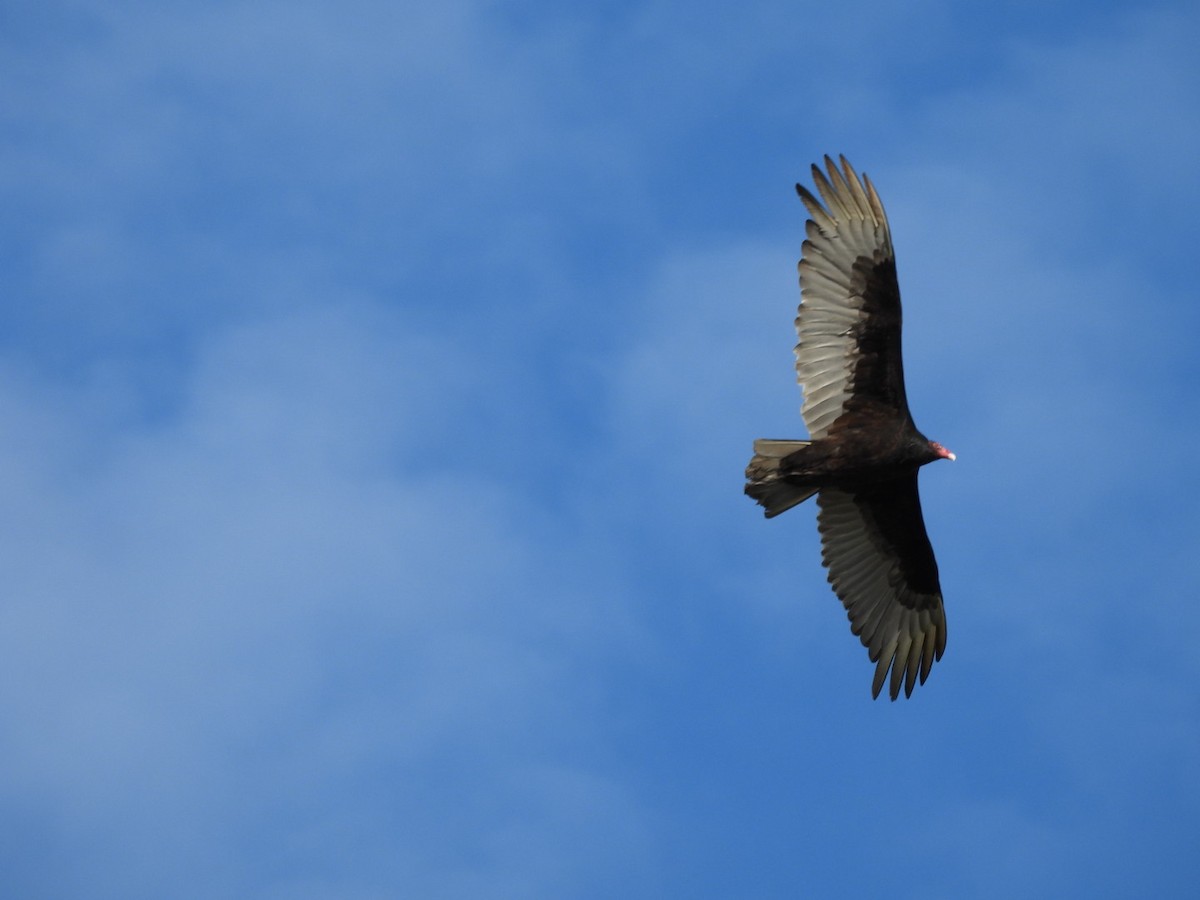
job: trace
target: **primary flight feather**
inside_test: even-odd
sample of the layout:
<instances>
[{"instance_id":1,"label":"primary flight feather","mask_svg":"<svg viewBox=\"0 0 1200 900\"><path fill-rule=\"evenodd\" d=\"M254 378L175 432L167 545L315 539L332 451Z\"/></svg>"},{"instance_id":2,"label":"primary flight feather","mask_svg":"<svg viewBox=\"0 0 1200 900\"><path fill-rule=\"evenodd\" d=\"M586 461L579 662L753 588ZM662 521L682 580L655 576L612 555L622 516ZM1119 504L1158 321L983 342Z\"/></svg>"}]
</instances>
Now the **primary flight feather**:
<instances>
[{"instance_id":1,"label":"primary flight feather","mask_svg":"<svg viewBox=\"0 0 1200 900\"><path fill-rule=\"evenodd\" d=\"M937 566L925 528L916 478L921 465L955 455L917 430L906 401L901 353L901 305L890 232L883 206L869 177L860 178L843 156L840 168L826 155L826 173L814 164L811 171L819 198L798 183L796 190L810 213L799 268L801 302L795 324L800 338L795 350L797 377L804 390L802 413L810 440L756 440L744 491L764 507L769 519L816 495L823 561L830 581L876 669L871 691L876 698L891 671L889 694L894 701L902 688L909 697L917 680L924 684L932 665L944 653L947 632Z\"/></svg>"}]
</instances>

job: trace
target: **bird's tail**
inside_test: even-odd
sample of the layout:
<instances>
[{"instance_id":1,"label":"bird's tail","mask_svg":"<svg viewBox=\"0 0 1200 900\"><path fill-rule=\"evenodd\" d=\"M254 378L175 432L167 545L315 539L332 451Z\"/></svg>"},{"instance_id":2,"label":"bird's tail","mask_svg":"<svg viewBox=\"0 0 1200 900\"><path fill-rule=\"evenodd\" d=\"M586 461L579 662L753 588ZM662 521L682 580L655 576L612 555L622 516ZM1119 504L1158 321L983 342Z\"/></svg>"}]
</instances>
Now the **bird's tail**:
<instances>
[{"instance_id":1,"label":"bird's tail","mask_svg":"<svg viewBox=\"0 0 1200 900\"><path fill-rule=\"evenodd\" d=\"M754 455L746 470L747 483L744 492L764 507L766 518L774 517L807 500L817 492L818 487L787 479L780 464L786 457L808 446L811 441L761 439L754 441Z\"/></svg>"}]
</instances>

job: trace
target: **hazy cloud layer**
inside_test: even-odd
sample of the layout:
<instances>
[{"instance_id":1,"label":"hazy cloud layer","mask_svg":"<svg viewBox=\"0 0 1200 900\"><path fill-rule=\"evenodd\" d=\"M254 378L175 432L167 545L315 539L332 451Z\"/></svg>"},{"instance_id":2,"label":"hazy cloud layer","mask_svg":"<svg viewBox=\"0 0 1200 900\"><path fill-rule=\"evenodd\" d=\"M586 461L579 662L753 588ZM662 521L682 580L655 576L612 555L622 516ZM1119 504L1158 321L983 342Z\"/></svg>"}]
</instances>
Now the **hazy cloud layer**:
<instances>
[{"instance_id":1,"label":"hazy cloud layer","mask_svg":"<svg viewBox=\"0 0 1200 900\"><path fill-rule=\"evenodd\" d=\"M666 2L580 10L548 4L307 4L47 4L11 15L0 44L0 510L0 762L0 863L14 897L465 897L906 895L964 896L1181 894L1198 876L1189 842L1198 814L1195 628L1195 306L1191 295L1198 17L1188 6L919 4L800 9L767 1L715 13ZM869 703L869 668L824 580L810 509L767 524L739 492L751 438L802 436L791 356L802 211L789 188L821 153L843 151L874 178L890 210L906 301L906 372L917 422L961 457L924 475L922 492L947 594L951 646L928 683L906 704Z\"/></svg>"}]
</instances>

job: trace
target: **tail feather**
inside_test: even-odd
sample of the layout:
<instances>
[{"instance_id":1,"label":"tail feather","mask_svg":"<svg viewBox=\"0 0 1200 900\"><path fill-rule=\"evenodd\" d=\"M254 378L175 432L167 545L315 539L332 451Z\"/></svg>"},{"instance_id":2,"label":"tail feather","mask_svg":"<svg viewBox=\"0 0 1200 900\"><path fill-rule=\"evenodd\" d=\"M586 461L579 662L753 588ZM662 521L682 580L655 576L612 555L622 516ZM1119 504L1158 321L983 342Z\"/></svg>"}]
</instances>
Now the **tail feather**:
<instances>
[{"instance_id":1,"label":"tail feather","mask_svg":"<svg viewBox=\"0 0 1200 900\"><path fill-rule=\"evenodd\" d=\"M801 484L787 480L781 469L781 463L785 458L809 445L811 441L760 439L754 442L754 455L746 470L747 483L744 492L764 507L766 518L772 518L805 501L817 492L818 487Z\"/></svg>"}]
</instances>

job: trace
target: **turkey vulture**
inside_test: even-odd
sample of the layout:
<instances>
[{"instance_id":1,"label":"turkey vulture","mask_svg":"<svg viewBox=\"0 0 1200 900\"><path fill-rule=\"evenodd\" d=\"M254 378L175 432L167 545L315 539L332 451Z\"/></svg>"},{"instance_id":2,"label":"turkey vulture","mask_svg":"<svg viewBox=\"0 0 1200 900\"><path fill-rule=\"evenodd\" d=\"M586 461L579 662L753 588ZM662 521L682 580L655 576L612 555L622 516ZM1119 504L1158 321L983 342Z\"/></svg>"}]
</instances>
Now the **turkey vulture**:
<instances>
[{"instance_id":1,"label":"turkey vulture","mask_svg":"<svg viewBox=\"0 0 1200 900\"><path fill-rule=\"evenodd\" d=\"M811 440L756 440L744 492L763 506L769 519L816 495L823 561L831 585L846 609L852 627L876 664L871 694L877 698L891 668L890 697L895 701L902 686L909 697L918 678L922 684L946 647L947 632L937 566L923 520L918 491L918 468L937 459L955 459L954 454L919 432L907 406L901 355L901 306L891 237L884 209L870 178L860 179L843 155L840 168L826 155L827 175L813 164L813 181L824 203L799 183L795 188L809 212L799 269L801 300L797 319L796 369L804 394L802 412Z\"/></svg>"}]
</instances>

